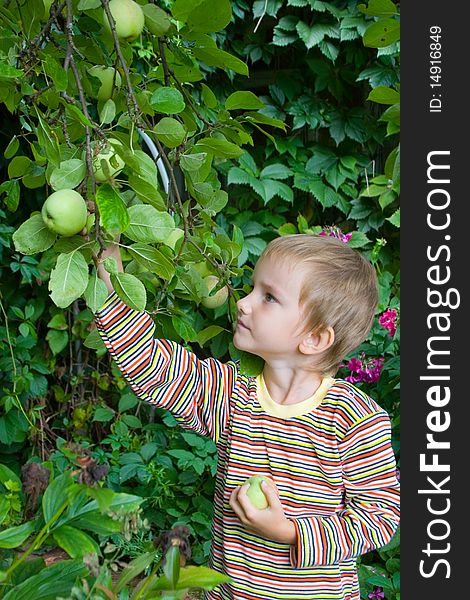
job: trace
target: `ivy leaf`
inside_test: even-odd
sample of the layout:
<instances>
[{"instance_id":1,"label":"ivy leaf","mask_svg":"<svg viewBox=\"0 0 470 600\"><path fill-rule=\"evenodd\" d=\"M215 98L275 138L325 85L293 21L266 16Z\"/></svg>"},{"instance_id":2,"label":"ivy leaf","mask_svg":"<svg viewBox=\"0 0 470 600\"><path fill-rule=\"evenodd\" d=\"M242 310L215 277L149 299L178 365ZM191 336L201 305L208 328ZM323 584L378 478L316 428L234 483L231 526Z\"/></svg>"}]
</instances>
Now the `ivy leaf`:
<instances>
[{"instance_id":1,"label":"ivy leaf","mask_svg":"<svg viewBox=\"0 0 470 600\"><path fill-rule=\"evenodd\" d=\"M387 220L391 222L395 227L399 228L400 226L400 209L397 209L391 216L386 219Z\"/></svg>"},{"instance_id":2,"label":"ivy leaf","mask_svg":"<svg viewBox=\"0 0 470 600\"><path fill-rule=\"evenodd\" d=\"M284 165L279 163L274 163L276 164L269 165L262 170L260 174L260 178L267 178L280 180L285 179L289 177L293 174L292 170L288 167Z\"/></svg>"},{"instance_id":3,"label":"ivy leaf","mask_svg":"<svg viewBox=\"0 0 470 600\"><path fill-rule=\"evenodd\" d=\"M75 300L83 294L88 284L88 266L82 254L77 251L73 251L67 254L59 254L55 268L52 271L50 276L49 287L51 298L56 305L61 308L66 308Z\"/></svg>"},{"instance_id":4,"label":"ivy leaf","mask_svg":"<svg viewBox=\"0 0 470 600\"><path fill-rule=\"evenodd\" d=\"M116 190L108 184L98 186L96 194L96 201L104 227L109 233L114 233L126 231L130 221L129 215L124 201Z\"/></svg>"},{"instance_id":5,"label":"ivy leaf","mask_svg":"<svg viewBox=\"0 0 470 600\"><path fill-rule=\"evenodd\" d=\"M36 214L20 225L20 227L14 232L12 236L15 248L19 252L26 255L30 255L45 251L53 245L58 235L51 231L45 224L40 214Z\"/></svg>"},{"instance_id":6,"label":"ivy leaf","mask_svg":"<svg viewBox=\"0 0 470 600\"><path fill-rule=\"evenodd\" d=\"M400 94L395 90L389 87L383 86L378 86L369 93L367 100L382 104L392 105L400 102Z\"/></svg>"},{"instance_id":7,"label":"ivy leaf","mask_svg":"<svg viewBox=\"0 0 470 600\"><path fill-rule=\"evenodd\" d=\"M163 211L159 211L152 206L140 204L129 207L128 212L130 218L130 222L125 235L132 240L138 242L149 243L163 241L167 239L172 231L176 228L173 217L168 213Z\"/></svg>"},{"instance_id":8,"label":"ivy leaf","mask_svg":"<svg viewBox=\"0 0 470 600\"><path fill-rule=\"evenodd\" d=\"M53 170L50 177L50 186L56 191L64 189L75 189L83 180L86 173L86 166L84 161L80 159L72 159L61 162L59 167Z\"/></svg>"},{"instance_id":9,"label":"ivy leaf","mask_svg":"<svg viewBox=\"0 0 470 600\"><path fill-rule=\"evenodd\" d=\"M110 277L111 282L118 296L126 305L135 310L140 311L144 311L146 306L146 291L142 282L131 274L119 272L121 273L111 274Z\"/></svg>"}]
</instances>

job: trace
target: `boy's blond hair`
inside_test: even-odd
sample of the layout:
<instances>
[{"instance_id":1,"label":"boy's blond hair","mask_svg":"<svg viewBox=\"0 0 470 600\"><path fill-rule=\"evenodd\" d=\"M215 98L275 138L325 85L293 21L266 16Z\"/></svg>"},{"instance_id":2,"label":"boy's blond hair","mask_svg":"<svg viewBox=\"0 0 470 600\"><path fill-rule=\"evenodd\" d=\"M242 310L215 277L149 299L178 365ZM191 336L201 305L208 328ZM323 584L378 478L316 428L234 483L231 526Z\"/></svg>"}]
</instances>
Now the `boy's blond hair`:
<instances>
[{"instance_id":1,"label":"boy's blond hair","mask_svg":"<svg viewBox=\"0 0 470 600\"><path fill-rule=\"evenodd\" d=\"M315 369L326 375L334 375L342 359L365 339L371 329L378 300L378 287L375 269L363 256L338 239L331 237L303 234L280 236L270 242L259 259L261 261L267 258L284 261L296 268L301 268L306 274L300 296L300 304L306 332L311 331L320 333L330 327L334 330L335 337L334 342L324 353L315 364Z\"/></svg>"}]
</instances>

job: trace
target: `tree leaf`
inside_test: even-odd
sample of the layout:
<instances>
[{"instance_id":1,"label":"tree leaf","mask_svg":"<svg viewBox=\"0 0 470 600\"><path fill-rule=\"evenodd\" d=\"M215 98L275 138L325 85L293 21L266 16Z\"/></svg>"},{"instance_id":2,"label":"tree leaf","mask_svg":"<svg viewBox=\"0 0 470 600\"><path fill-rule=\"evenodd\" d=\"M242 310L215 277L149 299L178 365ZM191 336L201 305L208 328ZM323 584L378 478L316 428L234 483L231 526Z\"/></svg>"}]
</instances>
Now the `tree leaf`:
<instances>
[{"instance_id":1,"label":"tree leaf","mask_svg":"<svg viewBox=\"0 0 470 600\"><path fill-rule=\"evenodd\" d=\"M175 227L174 219L170 214L164 211L159 211L153 207L148 205L141 204L129 207L128 212L130 218L130 222L125 234L133 241L147 243L163 241L168 238L171 232Z\"/></svg>"},{"instance_id":2,"label":"tree leaf","mask_svg":"<svg viewBox=\"0 0 470 600\"><path fill-rule=\"evenodd\" d=\"M378 86L369 93L367 100L382 104L392 105L400 102L400 94L395 90L389 87L383 86Z\"/></svg>"},{"instance_id":3,"label":"tree leaf","mask_svg":"<svg viewBox=\"0 0 470 600\"><path fill-rule=\"evenodd\" d=\"M173 118L167 117L163 117L154 128L155 135L163 144L169 148L175 148L183 142L186 136L186 129L180 122Z\"/></svg>"},{"instance_id":4,"label":"tree leaf","mask_svg":"<svg viewBox=\"0 0 470 600\"><path fill-rule=\"evenodd\" d=\"M105 283L97 275L96 269L95 268L90 276L88 284L83 294L87 305L93 313L97 312L105 302L108 296L108 291Z\"/></svg>"},{"instance_id":5,"label":"tree leaf","mask_svg":"<svg viewBox=\"0 0 470 600\"><path fill-rule=\"evenodd\" d=\"M128 247L128 251L135 260L153 273L154 273L166 280L171 280L175 272L175 266L164 254L157 249L142 243L137 243Z\"/></svg>"},{"instance_id":6,"label":"tree leaf","mask_svg":"<svg viewBox=\"0 0 470 600\"><path fill-rule=\"evenodd\" d=\"M264 103L253 93L249 91L236 91L227 98L225 102L225 106L226 110L245 109L249 109L256 110L261 109L266 107Z\"/></svg>"},{"instance_id":7,"label":"tree leaf","mask_svg":"<svg viewBox=\"0 0 470 600\"><path fill-rule=\"evenodd\" d=\"M157 37L159 37L165 34L171 26L171 21L169 15L163 10L153 4L147 4L141 7L145 16L145 23L148 30Z\"/></svg>"},{"instance_id":8,"label":"tree leaf","mask_svg":"<svg viewBox=\"0 0 470 600\"><path fill-rule=\"evenodd\" d=\"M45 251L53 245L58 235L51 231L45 224L40 214L36 214L20 225L20 227L14 233L12 237L16 250L21 253L26 255L30 255Z\"/></svg>"},{"instance_id":9,"label":"tree leaf","mask_svg":"<svg viewBox=\"0 0 470 600\"><path fill-rule=\"evenodd\" d=\"M199 140L195 147L200 150L206 152L213 154L215 156L223 158L238 158L245 152L237 145L222 139L214 138L204 138Z\"/></svg>"},{"instance_id":10,"label":"tree leaf","mask_svg":"<svg viewBox=\"0 0 470 600\"><path fill-rule=\"evenodd\" d=\"M380 48L385 47L400 39L400 25L399 21L392 19L382 19L369 25L363 36L363 42L365 47Z\"/></svg>"},{"instance_id":11,"label":"tree leaf","mask_svg":"<svg viewBox=\"0 0 470 600\"><path fill-rule=\"evenodd\" d=\"M397 8L395 4L390 0L369 0L368 5L359 4L357 8L363 13L370 16L385 17L389 17L397 13Z\"/></svg>"},{"instance_id":12,"label":"tree leaf","mask_svg":"<svg viewBox=\"0 0 470 600\"><path fill-rule=\"evenodd\" d=\"M17 210L19 204L20 194L20 185L18 180L15 179L11 180L7 180L0 184L0 193L6 193L6 205L9 211L14 212Z\"/></svg>"},{"instance_id":13,"label":"tree leaf","mask_svg":"<svg viewBox=\"0 0 470 600\"><path fill-rule=\"evenodd\" d=\"M116 106L114 101L110 97L104 104L99 112L100 122L102 124L108 124L112 123L115 118L116 114Z\"/></svg>"},{"instance_id":14,"label":"tree leaf","mask_svg":"<svg viewBox=\"0 0 470 600\"><path fill-rule=\"evenodd\" d=\"M108 232L113 234L118 232L122 232L126 230L129 224L130 220L127 208L123 200L117 191L108 184L98 186L96 194L96 201L104 227Z\"/></svg>"},{"instance_id":15,"label":"tree leaf","mask_svg":"<svg viewBox=\"0 0 470 600\"><path fill-rule=\"evenodd\" d=\"M84 179L86 172L86 165L84 161L80 159L72 159L61 162L59 167L53 170L50 177L50 186L56 191L63 189L72 189L77 187Z\"/></svg>"},{"instance_id":16,"label":"tree leaf","mask_svg":"<svg viewBox=\"0 0 470 600\"><path fill-rule=\"evenodd\" d=\"M82 254L76 250L66 254L59 254L56 265L50 276L49 287L51 298L56 305L62 308L68 307L71 303L82 295L87 287L89 278L88 273L88 266Z\"/></svg>"},{"instance_id":17,"label":"tree leaf","mask_svg":"<svg viewBox=\"0 0 470 600\"><path fill-rule=\"evenodd\" d=\"M27 173L30 168L32 161L28 157L24 156L15 156L9 164L8 169L8 174L11 179L21 177Z\"/></svg>"},{"instance_id":18,"label":"tree leaf","mask_svg":"<svg viewBox=\"0 0 470 600\"><path fill-rule=\"evenodd\" d=\"M216 108L218 104L217 98L213 92L205 83L201 83L202 97L204 104L209 108Z\"/></svg>"},{"instance_id":19,"label":"tree leaf","mask_svg":"<svg viewBox=\"0 0 470 600\"><path fill-rule=\"evenodd\" d=\"M63 525L53 532L52 536L59 547L60 546L72 558L80 558L87 554L101 554L99 546L88 534L76 528L69 525Z\"/></svg>"},{"instance_id":20,"label":"tree leaf","mask_svg":"<svg viewBox=\"0 0 470 600\"><path fill-rule=\"evenodd\" d=\"M177 114L183 111L186 107L183 96L180 91L172 87L161 87L154 91L150 99L150 104L154 110L161 113L168 114Z\"/></svg>"},{"instance_id":21,"label":"tree leaf","mask_svg":"<svg viewBox=\"0 0 470 600\"><path fill-rule=\"evenodd\" d=\"M230 0L217 0L216 11L213 0L175 0L171 8L172 15L180 21L187 24L190 29L196 32L209 33L220 31L226 27L231 19L232 13Z\"/></svg>"},{"instance_id":22,"label":"tree leaf","mask_svg":"<svg viewBox=\"0 0 470 600\"><path fill-rule=\"evenodd\" d=\"M111 282L118 296L126 305L135 310L140 311L144 311L146 306L146 291L142 282L133 275L126 273L118 273L110 275Z\"/></svg>"},{"instance_id":23,"label":"tree leaf","mask_svg":"<svg viewBox=\"0 0 470 600\"><path fill-rule=\"evenodd\" d=\"M60 352L67 346L69 338L67 331L61 331L50 329L46 335L46 339L54 355L56 355Z\"/></svg>"}]
</instances>

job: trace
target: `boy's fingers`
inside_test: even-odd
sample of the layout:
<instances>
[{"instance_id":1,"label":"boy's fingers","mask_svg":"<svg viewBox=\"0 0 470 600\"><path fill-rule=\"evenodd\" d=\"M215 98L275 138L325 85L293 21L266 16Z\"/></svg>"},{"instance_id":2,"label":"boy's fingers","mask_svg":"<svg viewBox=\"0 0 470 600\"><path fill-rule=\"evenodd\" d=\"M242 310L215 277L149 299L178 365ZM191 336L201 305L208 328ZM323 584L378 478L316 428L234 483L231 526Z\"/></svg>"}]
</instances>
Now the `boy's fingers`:
<instances>
[{"instance_id":1,"label":"boy's fingers","mask_svg":"<svg viewBox=\"0 0 470 600\"><path fill-rule=\"evenodd\" d=\"M274 505L279 504L280 500L279 499L279 494L277 488L273 482L263 481L261 485L262 490L265 495L268 502L269 506L273 506Z\"/></svg>"}]
</instances>

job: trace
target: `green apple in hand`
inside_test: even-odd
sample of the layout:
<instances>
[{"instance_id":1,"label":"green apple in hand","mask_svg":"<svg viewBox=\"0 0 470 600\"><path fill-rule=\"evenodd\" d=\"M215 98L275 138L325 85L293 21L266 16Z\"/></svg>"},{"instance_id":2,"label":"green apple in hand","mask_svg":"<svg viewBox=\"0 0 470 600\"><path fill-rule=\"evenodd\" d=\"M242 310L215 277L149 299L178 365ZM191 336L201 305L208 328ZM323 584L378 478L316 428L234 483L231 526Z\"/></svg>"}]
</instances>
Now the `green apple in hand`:
<instances>
[{"instance_id":1,"label":"green apple in hand","mask_svg":"<svg viewBox=\"0 0 470 600\"><path fill-rule=\"evenodd\" d=\"M115 21L116 32L120 40L131 41L136 39L141 33L144 27L145 21L145 17L140 5L132 0L110 0L109 5L109 9ZM103 13L103 23L108 34L111 34L111 30L106 12Z\"/></svg>"},{"instance_id":2,"label":"green apple in hand","mask_svg":"<svg viewBox=\"0 0 470 600\"><path fill-rule=\"evenodd\" d=\"M72 236L80 232L85 226L87 222L87 207L84 199L79 193L71 189L63 189L55 192L48 196L42 208L42 218L47 227L54 232L66 237Z\"/></svg>"},{"instance_id":3,"label":"green apple in hand","mask_svg":"<svg viewBox=\"0 0 470 600\"><path fill-rule=\"evenodd\" d=\"M114 177L121 172L125 165L125 163L122 158L118 155L112 146L109 144L100 150L97 155L93 157L92 164L96 181L100 183L106 182L110 177ZM109 138L108 141L120 146L121 146L120 141L114 138ZM105 161L106 166L104 170L102 161Z\"/></svg>"},{"instance_id":4,"label":"green apple in hand","mask_svg":"<svg viewBox=\"0 0 470 600\"><path fill-rule=\"evenodd\" d=\"M203 306L214 309L219 307L227 300L228 294L228 290L227 286L224 286L214 294L202 298L201 302ZM220 281L218 277L214 275L209 275L204 278L209 294L217 285Z\"/></svg>"},{"instance_id":5,"label":"green apple in hand","mask_svg":"<svg viewBox=\"0 0 470 600\"><path fill-rule=\"evenodd\" d=\"M106 67L102 65L96 65L88 68L88 73L101 81L101 85L97 94L97 99L105 101L112 97L114 87L120 87L122 80L120 74L112 67Z\"/></svg>"},{"instance_id":6,"label":"green apple in hand","mask_svg":"<svg viewBox=\"0 0 470 600\"><path fill-rule=\"evenodd\" d=\"M265 495L262 490L261 485L262 481L266 481L270 483L268 478L264 476L252 476L245 481L244 484L249 484L249 487L246 493L250 501L256 509L262 510L268 507L268 503Z\"/></svg>"}]
</instances>

